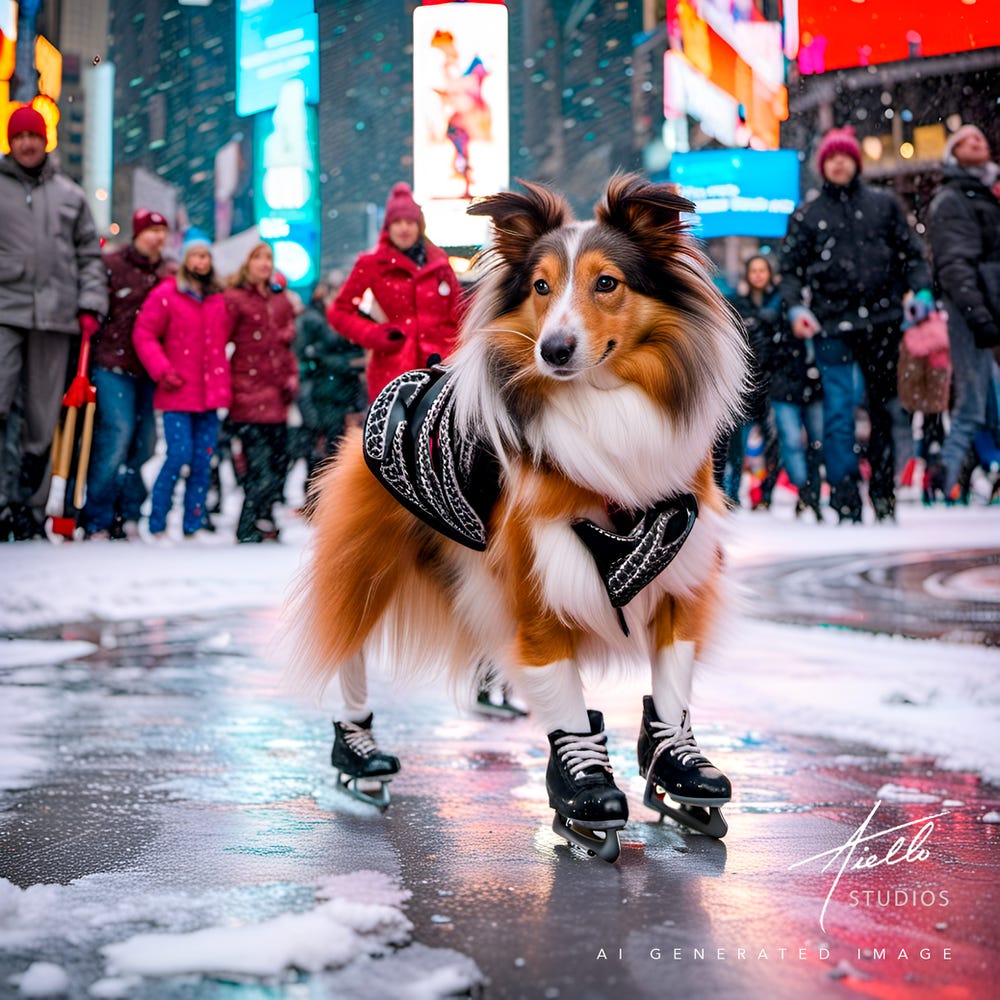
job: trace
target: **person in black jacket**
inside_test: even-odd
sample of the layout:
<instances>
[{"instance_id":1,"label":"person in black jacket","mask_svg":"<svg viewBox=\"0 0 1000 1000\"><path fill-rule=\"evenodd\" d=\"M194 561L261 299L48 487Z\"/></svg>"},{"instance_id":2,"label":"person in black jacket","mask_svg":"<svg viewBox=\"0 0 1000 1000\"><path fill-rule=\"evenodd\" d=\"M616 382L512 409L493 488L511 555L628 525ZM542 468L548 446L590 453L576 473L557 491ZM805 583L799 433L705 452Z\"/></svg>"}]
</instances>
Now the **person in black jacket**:
<instances>
[{"instance_id":1,"label":"person in black jacket","mask_svg":"<svg viewBox=\"0 0 1000 1000\"><path fill-rule=\"evenodd\" d=\"M954 379L950 427L938 460L927 469L932 495L942 493L949 502L959 498L956 488L966 455L977 436L988 428L996 405L998 376L992 349L1000 347L1000 166L991 160L990 146L981 130L973 125L963 125L948 140L944 155L942 184L929 209L928 225L935 278L947 311Z\"/></svg>"},{"instance_id":2,"label":"person in black jacket","mask_svg":"<svg viewBox=\"0 0 1000 1000\"><path fill-rule=\"evenodd\" d=\"M815 360L813 340L797 338L791 331L786 310L769 261L764 256L755 256L746 263L748 278L755 271L762 271L766 276L765 288L755 296L751 282L750 304L738 300L736 304L747 325L754 357L760 369L770 411L768 423L774 426L778 443L778 462L798 492L796 517L808 508L822 522L820 503L823 425L822 420L822 385ZM756 300L752 320L750 305Z\"/></svg>"},{"instance_id":3,"label":"person in black jacket","mask_svg":"<svg viewBox=\"0 0 1000 1000\"><path fill-rule=\"evenodd\" d=\"M893 194L868 187L861 179L861 150L851 128L829 130L820 144L816 158L824 183L816 199L801 204L791 218L781 254L782 293L795 336L813 340L823 385L824 454L833 505L843 521L860 523L862 517L854 411L858 398L857 373L861 374L871 426L869 457L871 468L869 495L878 520L895 518L893 424L896 401L897 362L905 297L914 322L923 319L933 306L929 271L920 243Z\"/></svg>"},{"instance_id":4,"label":"person in black jacket","mask_svg":"<svg viewBox=\"0 0 1000 1000\"><path fill-rule=\"evenodd\" d=\"M334 331L327 320L326 310L338 288L331 289L325 282L316 286L308 306L296 319L296 334L293 346L300 363L300 393L297 401L308 443L306 488L307 510L317 472L324 461L335 454L349 414L364 411L366 402L363 386L364 350Z\"/></svg>"},{"instance_id":5,"label":"person in black jacket","mask_svg":"<svg viewBox=\"0 0 1000 1000\"><path fill-rule=\"evenodd\" d=\"M731 507L740 507L740 490L750 430L756 425L761 433L764 476L759 488L750 490L751 507L756 510L769 508L778 470L778 443L776 431L769 412L767 375L761 364L762 343L769 338L780 311L780 298L774 286L771 265L765 257L757 255L746 260L744 275L745 292L736 295L730 300L743 321L748 340L750 369L748 377L749 388L743 406L745 422L717 440L714 451L715 476Z\"/></svg>"}]
</instances>

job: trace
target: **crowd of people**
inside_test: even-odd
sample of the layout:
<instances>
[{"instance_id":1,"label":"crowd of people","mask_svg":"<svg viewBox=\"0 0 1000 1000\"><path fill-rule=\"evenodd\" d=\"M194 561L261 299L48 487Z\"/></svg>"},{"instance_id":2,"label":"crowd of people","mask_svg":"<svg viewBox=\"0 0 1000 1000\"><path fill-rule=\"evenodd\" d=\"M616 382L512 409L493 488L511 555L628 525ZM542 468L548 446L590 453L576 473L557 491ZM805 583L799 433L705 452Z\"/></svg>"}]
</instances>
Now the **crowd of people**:
<instances>
[{"instance_id":1,"label":"crowd of people","mask_svg":"<svg viewBox=\"0 0 1000 1000\"><path fill-rule=\"evenodd\" d=\"M754 509L766 508L780 472L797 494L796 514L810 508L822 520L819 502L824 478L831 508L841 522L861 523L865 495L878 522L895 519L896 493L918 460L923 501L968 502L974 470L989 470L990 499L996 498L1000 465L1000 424L997 417L1000 296L1000 172L981 129L966 124L951 134L945 147L942 184L929 209L926 248L893 195L864 183L861 148L851 128L830 129L816 151L822 189L795 210L780 250L776 274L769 260L756 255L747 262L743 290L732 300L747 329L752 386L746 411L747 422L716 448L716 477L732 505L740 505L747 436L754 425L763 444L761 481L746 497ZM898 360L906 330L920 327L941 311L947 316L953 379L939 410L909 412L900 404Z\"/></svg>"},{"instance_id":2,"label":"crowd of people","mask_svg":"<svg viewBox=\"0 0 1000 1000\"><path fill-rule=\"evenodd\" d=\"M82 356L97 402L78 538L168 540L168 517L177 502L182 536L201 539L216 532L209 498L223 456L230 460L244 499L234 534L240 544L277 540L287 475L297 460L306 461L305 509L319 470L335 452L345 428L395 375L446 359L455 345L467 298L445 253L426 236L423 213L405 182L391 188L377 246L359 256L349 274L332 273L304 306L286 288L267 243L257 243L227 282L216 272L210 239L196 228L185 232L178 261L166 259L169 222L156 210L136 210L129 244L104 253L82 191L48 157L45 119L28 106L9 117L10 154L0 166L0 541L28 539L44 534L52 442L67 388ZM928 213L926 248L893 195L863 181L861 148L850 128L832 129L821 141L816 158L823 188L794 212L777 260L751 256L733 304L743 319L752 361L744 423L716 445L716 476L730 503L766 510L779 483L795 492L796 511L823 520L822 497L841 522L861 523L864 497L880 522L895 518L896 490L915 456L924 461L924 501L967 502L974 468L991 470L994 494L1000 468L997 354L1000 350L1000 169L980 128L964 124L946 142L942 182ZM939 310L947 312L952 388L942 414L903 410L898 391L900 340ZM751 435L761 442L760 482L746 476ZM159 433L163 456L149 490L142 472L155 456Z\"/></svg>"}]
</instances>

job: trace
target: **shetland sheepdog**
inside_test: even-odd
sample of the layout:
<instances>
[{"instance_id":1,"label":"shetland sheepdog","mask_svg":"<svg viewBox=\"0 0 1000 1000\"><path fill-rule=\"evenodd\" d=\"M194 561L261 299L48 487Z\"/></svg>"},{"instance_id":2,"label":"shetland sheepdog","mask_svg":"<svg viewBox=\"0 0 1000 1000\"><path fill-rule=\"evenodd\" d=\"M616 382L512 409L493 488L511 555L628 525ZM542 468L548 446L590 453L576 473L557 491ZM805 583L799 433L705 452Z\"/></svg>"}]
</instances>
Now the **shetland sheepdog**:
<instances>
[{"instance_id":1,"label":"shetland sheepdog","mask_svg":"<svg viewBox=\"0 0 1000 1000\"><path fill-rule=\"evenodd\" d=\"M492 217L492 242L476 265L479 275L455 353L442 368L402 377L373 405L365 431L351 432L318 484L311 555L288 607L299 631L294 672L323 686L337 674L359 721L366 715L365 659L386 656L399 676L444 669L458 678L489 662L510 680L552 743L547 784L558 831L567 839L612 860L628 806L613 784L601 714L584 706L581 671L630 661L650 670L652 695L644 701L639 767L650 781L647 803L701 831L722 836L708 816L729 798L728 783L696 749L687 712L692 669L720 608L721 534L726 508L712 472L712 443L738 416L745 379L745 340L739 320L711 281L708 263L681 216L694 208L671 187L631 175L614 176L589 221L576 221L566 200L544 187L522 181L523 192L506 192L474 202L468 212ZM438 378L447 381L446 392L431 400Z\"/></svg>"}]
</instances>

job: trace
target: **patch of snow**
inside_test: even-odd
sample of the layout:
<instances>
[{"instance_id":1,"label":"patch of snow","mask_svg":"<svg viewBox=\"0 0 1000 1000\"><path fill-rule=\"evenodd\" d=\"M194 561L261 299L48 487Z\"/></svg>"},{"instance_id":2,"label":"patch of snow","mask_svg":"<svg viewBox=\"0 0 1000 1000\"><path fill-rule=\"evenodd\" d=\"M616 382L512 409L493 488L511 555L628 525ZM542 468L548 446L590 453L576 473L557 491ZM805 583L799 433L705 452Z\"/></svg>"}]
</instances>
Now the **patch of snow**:
<instances>
[{"instance_id":1,"label":"patch of snow","mask_svg":"<svg viewBox=\"0 0 1000 1000\"><path fill-rule=\"evenodd\" d=\"M11 977L11 982L16 982L19 992L22 996L35 998L64 996L69 992L71 984L68 975L62 967L53 963L40 961L32 963L24 973L17 976Z\"/></svg>"},{"instance_id":2,"label":"patch of snow","mask_svg":"<svg viewBox=\"0 0 1000 1000\"><path fill-rule=\"evenodd\" d=\"M881 786L875 793L875 798L887 802L915 804L932 804L940 802L940 797L911 788L891 783L887 783Z\"/></svg>"}]
</instances>

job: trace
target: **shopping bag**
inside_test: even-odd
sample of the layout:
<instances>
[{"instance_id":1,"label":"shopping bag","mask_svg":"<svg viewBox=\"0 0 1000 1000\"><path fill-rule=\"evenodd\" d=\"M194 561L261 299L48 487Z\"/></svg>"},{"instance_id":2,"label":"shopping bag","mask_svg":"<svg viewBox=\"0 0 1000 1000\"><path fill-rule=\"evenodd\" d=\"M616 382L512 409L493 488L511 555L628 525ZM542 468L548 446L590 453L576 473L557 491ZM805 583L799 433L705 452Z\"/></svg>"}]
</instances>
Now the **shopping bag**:
<instances>
[{"instance_id":1,"label":"shopping bag","mask_svg":"<svg viewBox=\"0 0 1000 1000\"><path fill-rule=\"evenodd\" d=\"M900 403L909 412L940 413L948 410L952 370L946 313L936 309L922 323L911 326L902 335L897 372L897 386Z\"/></svg>"}]
</instances>

